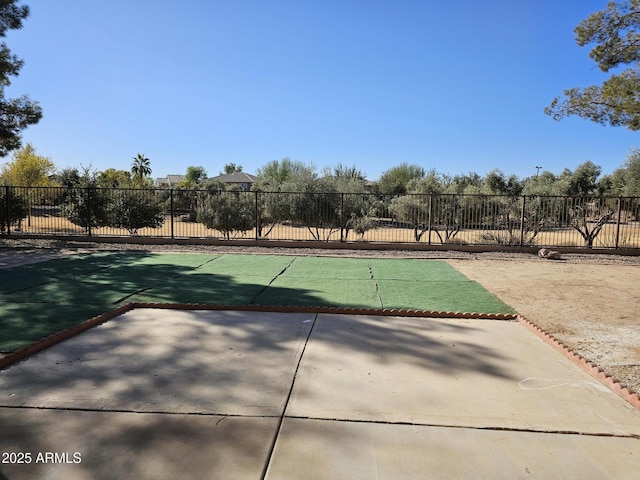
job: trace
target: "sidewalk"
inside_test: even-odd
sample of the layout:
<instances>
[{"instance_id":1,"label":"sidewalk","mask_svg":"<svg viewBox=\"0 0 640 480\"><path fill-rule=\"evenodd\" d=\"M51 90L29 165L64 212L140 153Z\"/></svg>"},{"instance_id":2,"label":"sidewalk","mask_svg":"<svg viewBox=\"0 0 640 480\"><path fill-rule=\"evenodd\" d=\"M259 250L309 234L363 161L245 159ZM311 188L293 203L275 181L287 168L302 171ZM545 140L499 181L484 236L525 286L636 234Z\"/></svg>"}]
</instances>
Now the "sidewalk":
<instances>
[{"instance_id":1,"label":"sidewalk","mask_svg":"<svg viewBox=\"0 0 640 480\"><path fill-rule=\"evenodd\" d=\"M0 425L1 479L220 478L228 479L515 478L636 478L640 467L640 413L516 322L501 321L213 311L209 312L136 309L0 372ZM16 464L19 454L29 453L31 463Z\"/></svg>"}]
</instances>

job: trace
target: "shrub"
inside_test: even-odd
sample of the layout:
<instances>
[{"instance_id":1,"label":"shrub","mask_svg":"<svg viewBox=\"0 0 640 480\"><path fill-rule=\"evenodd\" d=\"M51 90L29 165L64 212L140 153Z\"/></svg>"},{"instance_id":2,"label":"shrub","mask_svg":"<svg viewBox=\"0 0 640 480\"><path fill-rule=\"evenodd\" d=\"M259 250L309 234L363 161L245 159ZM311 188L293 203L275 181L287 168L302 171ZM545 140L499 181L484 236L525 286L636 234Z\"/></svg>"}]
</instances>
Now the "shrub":
<instances>
[{"instance_id":1,"label":"shrub","mask_svg":"<svg viewBox=\"0 0 640 480\"><path fill-rule=\"evenodd\" d=\"M197 218L200 223L204 224L207 228L217 230L223 233L224 239L230 239L234 232L245 232L253 228L255 224L255 206L251 195L237 189L226 190L212 189L208 193L202 196L199 203Z\"/></svg>"},{"instance_id":2,"label":"shrub","mask_svg":"<svg viewBox=\"0 0 640 480\"><path fill-rule=\"evenodd\" d=\"M10 188L0 188L0 232L7 232L10 225L20 225L21 221L26 218L29 212L28 205L25 199L18 195L13 195ZM7 208L7 200L8 202L8 211ZM8 212L8 219L7 216L7 210Z\"/></svg>"},{"instance_id":3,"label":"shrub","mask_svg":"<svg viewBox=\"0 0 640 480\"><path fill-rule=\"evenodd\" d=\"M108 225L117 228L124 228L132 235L136 235L139 229L144 228L159 228L164 222L164 218L162 207L150 191L139 190L121 190L109 208L109 216Z\"/></svg>"}]
</instances>

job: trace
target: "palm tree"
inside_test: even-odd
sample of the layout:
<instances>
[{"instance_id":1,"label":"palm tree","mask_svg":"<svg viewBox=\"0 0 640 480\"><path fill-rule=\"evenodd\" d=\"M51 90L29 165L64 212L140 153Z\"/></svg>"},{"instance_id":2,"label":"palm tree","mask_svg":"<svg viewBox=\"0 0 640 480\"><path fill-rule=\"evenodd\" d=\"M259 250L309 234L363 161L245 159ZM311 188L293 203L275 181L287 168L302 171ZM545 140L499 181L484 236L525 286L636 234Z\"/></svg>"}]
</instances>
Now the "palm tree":
<instances>
[{"instance_id":1,"label":"palm tree","mask_svg":"<svg viewBox=\"0 0 640 480\"><path fill-rule=\"evenodd\" d=\"M133 163L131 169L134 179L136 179L139 185L142 186L144 177L151 174L150 160L142 154L138 153L136 157L133 158Z\"/></svg>"}]
</instances>

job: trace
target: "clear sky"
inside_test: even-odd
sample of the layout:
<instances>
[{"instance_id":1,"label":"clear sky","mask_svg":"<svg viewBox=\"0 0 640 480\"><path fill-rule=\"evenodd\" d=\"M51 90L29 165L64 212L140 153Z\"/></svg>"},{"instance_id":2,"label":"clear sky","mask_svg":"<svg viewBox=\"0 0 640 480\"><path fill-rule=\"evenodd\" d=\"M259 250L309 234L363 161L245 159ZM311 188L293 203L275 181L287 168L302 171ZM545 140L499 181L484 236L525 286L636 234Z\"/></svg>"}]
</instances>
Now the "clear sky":
<instances>
[{"instance_id":1,"label":"clear sky","mask_svg":"<svg viewBox=\"0 0 640 480\"><path fill-rule=\"evenodd\" d=\"M89 166L100 171L110 167L129 170L134 156L141 152L151 160L152 177L184 173L189 165L203 165L213 177L229 162L240 164L250 174L269 161L288 157L321 167L339 164L355 165L374 181L385 170L404 161L449 174L477 172L483 175L494 168L523 177L534 175L536 165L556 173L591 159L608 173L623 164L630 149L640 145L637 133L576 118L555 122L542 111L565 88L595 84L607 78L588 57L589 50L576 45L572 29L586 16L605 7L606 0L334 0L24 0L32 11L22 30L8 32L5 42L26 64L6 92L10 97L26 94L41 104L44 115L39 124L28 128L22 137L59 168Z\"/></svg>"}]
</instances>

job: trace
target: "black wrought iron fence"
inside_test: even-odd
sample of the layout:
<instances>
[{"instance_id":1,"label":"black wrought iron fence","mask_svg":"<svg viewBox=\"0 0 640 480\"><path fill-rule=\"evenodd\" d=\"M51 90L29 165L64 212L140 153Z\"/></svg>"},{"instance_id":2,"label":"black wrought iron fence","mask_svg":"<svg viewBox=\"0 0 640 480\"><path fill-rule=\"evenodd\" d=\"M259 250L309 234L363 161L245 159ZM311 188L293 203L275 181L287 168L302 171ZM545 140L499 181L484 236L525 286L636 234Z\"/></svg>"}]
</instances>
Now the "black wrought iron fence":
<instances>
[{"instance_id":1,"label":"black wrought iron fence","mask_svg":"<svg viewBox=\"0 0 640 480\"><path fill-rule=\"evenodd\" d=\"M0 234L5 235L131 236L182 238L203 238L271 240L293 240L443 244L494 245L620 248L640 248L640 197L501 196L481 195L424 195L414 194L391 197L364 193L316 192L269 192L212 190L27 187L1 186L0 191Z\"/></svg>"}]
</instances>

